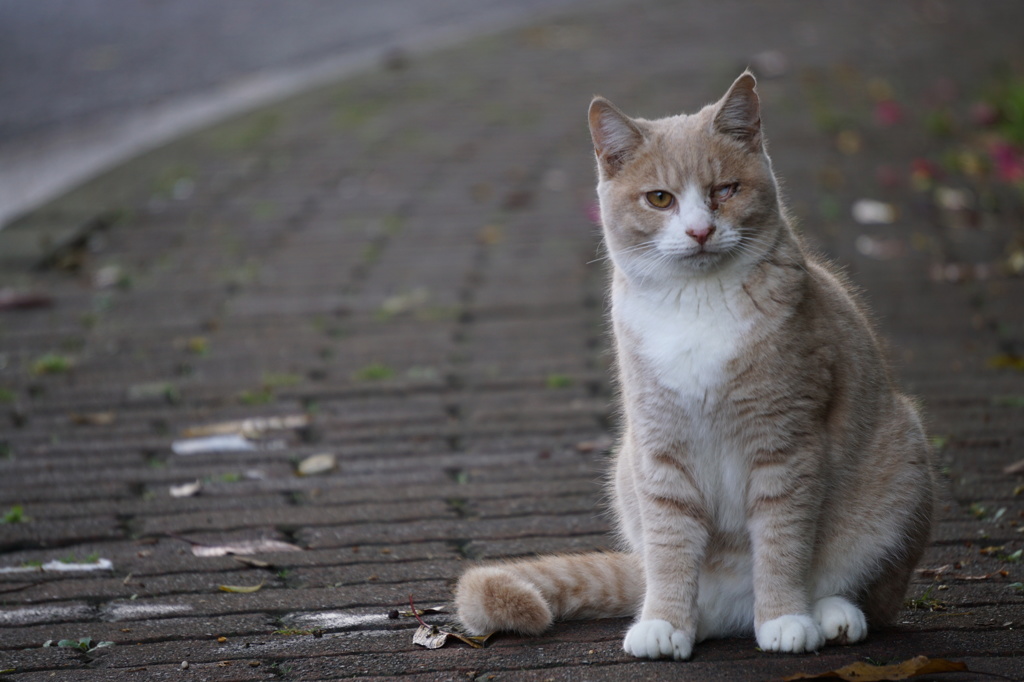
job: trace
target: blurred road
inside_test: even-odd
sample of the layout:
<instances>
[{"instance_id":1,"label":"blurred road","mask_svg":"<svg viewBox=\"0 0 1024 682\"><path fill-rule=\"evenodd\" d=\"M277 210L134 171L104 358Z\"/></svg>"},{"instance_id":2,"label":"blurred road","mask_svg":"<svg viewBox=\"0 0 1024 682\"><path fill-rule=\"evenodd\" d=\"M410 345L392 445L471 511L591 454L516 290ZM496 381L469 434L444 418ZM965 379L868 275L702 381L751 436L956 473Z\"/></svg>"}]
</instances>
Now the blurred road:
<instances>
[{"instance_id":1,"label":"blurred road","mask_svg":"<svg viewBox=\"0 0 1024 682\"><path fill-rule=\"evenodd\" d=\"M34 2L0 1L0 225L107 167L211 122L345 75L395 50L417 51L518 22L567 6L578 0L430 0L376 0L372 1L296 0L284 3L261 0L47 0Z\"/></svg>"}]
</instances>

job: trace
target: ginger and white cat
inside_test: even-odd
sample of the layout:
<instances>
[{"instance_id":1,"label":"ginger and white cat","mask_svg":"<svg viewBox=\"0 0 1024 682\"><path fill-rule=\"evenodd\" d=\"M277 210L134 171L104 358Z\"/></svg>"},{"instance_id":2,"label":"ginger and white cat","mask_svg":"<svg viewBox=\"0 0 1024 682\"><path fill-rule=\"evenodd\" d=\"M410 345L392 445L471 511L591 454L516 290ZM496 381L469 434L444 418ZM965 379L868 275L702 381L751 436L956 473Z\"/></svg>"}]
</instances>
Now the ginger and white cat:
<instances>
[{"instance_id":1,"label":"ginger and white cat","mask_svg":"<svg viewBox=\"0 0 1024 682\"><path fill-rule=\"evenodd\" d=\"M612 315L625 426L610 476L615 515L626 551L545 557L469 569L459 581L455 598L460 620L472 632L510 631L539 634L556 619L636 615L623 643L637 657L689 659L696 640L753 633L764 651L808 652L829 642L852 643L865 638L869 626L887 623L901 607L908 580L930 534L934 485L930 451L915 405L894 387L880 343L864 310L836 272L806 250L788 221L764 145L754 77L746 71L720 101L692 114L657 120L630 119L601 97L591 103L589 119L597 160L604 239L613 264Z\"/></svg>"}]
</instances>

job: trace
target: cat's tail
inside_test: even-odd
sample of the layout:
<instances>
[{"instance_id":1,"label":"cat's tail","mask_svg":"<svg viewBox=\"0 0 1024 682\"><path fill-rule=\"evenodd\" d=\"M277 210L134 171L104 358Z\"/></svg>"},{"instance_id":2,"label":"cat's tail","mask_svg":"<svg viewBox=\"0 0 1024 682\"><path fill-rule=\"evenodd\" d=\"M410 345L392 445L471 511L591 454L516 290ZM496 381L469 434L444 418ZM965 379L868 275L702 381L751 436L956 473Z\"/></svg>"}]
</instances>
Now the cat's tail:
<instances>
[{"instance_id":1,"label":"cat's tail","mask_svg":"<svg viewBox=\"0 0 1024 682\"><path fill-rule=\"evenodd\" d=\"M455 599L459 620L473 634L486 634L497 631L510 631L533 635L543 632L555 620L628 616L633 616L642 601L644 590L644 574L639 558L632 554L609 552L546 556L541 558L472 568L461 577L456 588Z\"/></svg>"}]
</instances>

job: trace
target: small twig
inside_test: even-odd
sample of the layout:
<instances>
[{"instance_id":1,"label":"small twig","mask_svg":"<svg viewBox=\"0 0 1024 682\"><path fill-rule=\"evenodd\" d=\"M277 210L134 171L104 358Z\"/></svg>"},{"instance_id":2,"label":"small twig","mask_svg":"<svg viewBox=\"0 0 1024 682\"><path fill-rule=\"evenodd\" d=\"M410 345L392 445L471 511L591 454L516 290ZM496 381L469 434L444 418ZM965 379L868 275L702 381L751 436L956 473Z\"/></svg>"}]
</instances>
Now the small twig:
<instances>
[{"instance_id":1,"label":"small twig","mask_svg":"<svg viewBox=\"0 0 1024 682\"><path fill-rule=\"evenodd\" d=\"M411 610L413 615L422 626L428 628L432 627L425 623L419 615L413 601L413 596L411 593L409 596L409 602Z\"/></svg>"},{"instance_id":2,"label":"small twig","mask_svg":"<svg viewBox=\"0 0 1024 682\"><path fill-rule=\"evenodd\" d=\"M16 587L10 588L0 589L0 594L3 594L15 592L27 589L38 586L43 584L48 581L37 581Z\"/></svg>"}]
</instances>

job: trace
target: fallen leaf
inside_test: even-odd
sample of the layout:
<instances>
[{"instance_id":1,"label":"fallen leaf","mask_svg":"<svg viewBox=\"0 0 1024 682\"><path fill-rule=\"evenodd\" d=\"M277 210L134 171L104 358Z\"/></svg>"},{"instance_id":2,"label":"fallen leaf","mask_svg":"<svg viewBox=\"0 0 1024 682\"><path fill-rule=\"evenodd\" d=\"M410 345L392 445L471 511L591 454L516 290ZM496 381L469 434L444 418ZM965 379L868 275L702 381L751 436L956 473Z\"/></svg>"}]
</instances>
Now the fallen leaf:
<instances>
[{"instance_id":1,"label":"fallen leaf","mask_svg":"<svg viewBox=\"0 0 1024 682\"><path fill-rule=\"evenodd\" d=\"M989 358L988 365L993 368L1000 369L1012 369L1024 371L1024 356L1013 354L1002 353Z\"/></svg>"},{"instance_id":2,"label":"fallen leaf","mask_svg":"<svg viewBox=\"0 0 1024 682\"><path fill-rule=\"evenodd\" d=\"M424 625L420 625L414 634L412 643L426 647L428 649L437 649L443 647L447 640L449 633L441 630L435 626Z\"/></svg>"},{"instance_id":3,"label":"fallen leaf","mask_svg":"<svg viewBox=\"0 0 1024 682\"><path fill-rule=\"evenodd\" d=\"M612 439L606 436L593 440L583 441L575 443L575 448L578 452L586 454L597 451L605 451L611 448L613 444Z\"/></svg>"},{"instance_id":4,"label":"fallen leaf","mask_svg":"<svg viewBox=\"0 0 1024 682\"><path fill-rule=\"evenodd\" d=\"M93 286L97 289L104 289L112 287L118 284L123 278L123 271L121 267L116 265L109 265L100 268L93 274Z\"/></svg>"},{"instance_id":5,"label":"fallen leaf","mask_svg":"<svg viewBox=\"0 0 1024 682\"><path fill-rule=\"evenodd\" d=\"M896 210L891 204L871 199L859 199L852 205L851 212L853 217L859 224L890 224L895 221L896 214Z\"/></svg>"},{"instance_id":6,"label":"fallen leaf","mask_svg":"<svg viewBox=\"0 0 1024 682\"><path fill-rule=\"evenodd\" d=\"M447 634L456 638L474 648L483 648L488 640L494 633L489 633L485 635L476 636L472 635L467 635L452 631L453 632L447 632Z\"/></svg>"},{"instance_id":7,"label":"fallen leaf","mask_svg":"<svg viewBox=\"0 0 1024 682\"><path fill-rule=\"evenodd\" d=\"M170 486L169 491L171 496L175 498L181 498L194 496L202 489L202 482L199 480L196 481L175 486Z\"/></svg>"},{"instance_id":8,"label":"fallen leaf","mask_svg":"<svg viewBox=\"0 0 1024 682\"><path fill-rule=\"evenodd\" d=\"M445 607L441 606L437 607L430 607L422 609L418 609L414 612L410 610L397 612L400 615L404 617L415 617L432 614L443 613L445 612Z\"/></svg>"},{"instance_id":9,"label":"fallen leaf","mask_svg":"<svg viewBox=\"0 0 1024 682\"><path fill-rule=\"evenodd\" d=\"M882 239L873 237L866 235L861 235L856 238L855 244L857 251L863 255L878 260L887 260L899 257L904 253L904 245L902 241L898 239Z\"/></svg>"},{"instance_id":10,"label":"fallen leaf","mask_svg":"<svg viewBox=\"0 0 1024 682\"><path fill-rule=\"evenodd\" d=\"M303 476L309 476L328 472L336 468L336 455L329 453L320 453L306 458L300 462L297 468L298 475Z\"/></svg>"},{"instance_id":11,"label":"fallen leaf","mask_svg":"<svg viewBox=\"0 0 1024 682\"><path fill-rule=\"evenodd\" d=\"M240 563L257 568L267 568L272 565L268 562L244 556L233 556L234 560Z\"/></svg>"},{"instance_id":12,"label":"fallen leaf","mask_svg":"<svg viewBox=\"0 0 1024 682\"><path fill-rule=\"evenodd\" d=\"M258 591L265 585L265 581L262 582L254 586L242 586L220 585L218 586L221 591L232 593L253 593Z\"/></svg>"},{"instance_id":13,"label":"fallen leaf","mask_svg":"<svg viewBox=\"0 0 1024 682\"><path fill-rule=\"evenodd\" d=\"M6 288L0 290L0 310L9 310L28 309L42 307L48 307L52 305L53 301L51 297L47 295L28 292L19 292Z\"/></svg>"},{"instance_id":14,"label":"fallen leaf","mask_svg":"<svg viewBox=\"0 0 1024 682\"><path fill-rule=\"evenodd\" d=\"M237 434L218 435L196 438L189 438L172 442L172 450L175 454L185 456L214 452L255 450L255 445L243 435Z\"/></svg>"},{"instance_id":15,"label":"fallen leaf","mask_svg":"<svg viewBox=\"0 0 1024 682\"><path fill-rule=\"evenodd\" d=\"M800 673L784 678L784 682L795 680L817 680L838 679L850 682L884 682L892 680L902 680L929 674L948 672L967 672L968 668L965 663L938 659L930 659L924 656L919 656L898 664L882 666L877 666L864 662L858 662L836 670L818 674L810 673Z\"/></svg>"},{"instance_id":16,"label":"fallen leaf","mask_svg":"<svg viewBox=\"0 0 1024 682\"><path fill-rule=\"evenodd\" d=\"M1013 474L1024 473L1024 458L1015 463L1007 466L1003 469L1003 473L1008 474Z\"/></svg>"},{"instance_id":17,"label":"fallen leaf","mask_svg":"<svg viewBox=\"0 0 1024 682\"><path fill-rule=\"evenodd\" d=\"M189 438L224 435L240 435L252 438L272 430L283 430L303 428L309 425L309 415L288 415L281 417L261 417L223 422L185 429L182 435Z\"/></svg>"},{"instance_id":18,"label":"fallen leaf","mask_svg":"<svg viewBox=\"0 0 1024 682\"><path fill-rule=\"evenodd\" d=\"M301 547L281 541L269 539L263 539L220 545L212 545L192 544L192 555L203 557L213 557L231 555L247 555L264 553L303 551Z\"/></svg>"},{"instance_id":19,"label":"fallen leaf","mask_svg":"<svg viewBox=\"0 0 1024 682\"><path fill-rule=\"evenodd\" d=\"M112 424L116 419L115 413L111 412L95 412L93 413L74 413L69 417L73 423L78 425L97 426L106 426Z\"/></svg>"}]
</instances>

